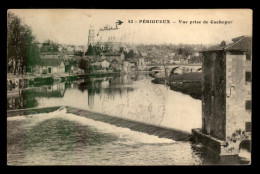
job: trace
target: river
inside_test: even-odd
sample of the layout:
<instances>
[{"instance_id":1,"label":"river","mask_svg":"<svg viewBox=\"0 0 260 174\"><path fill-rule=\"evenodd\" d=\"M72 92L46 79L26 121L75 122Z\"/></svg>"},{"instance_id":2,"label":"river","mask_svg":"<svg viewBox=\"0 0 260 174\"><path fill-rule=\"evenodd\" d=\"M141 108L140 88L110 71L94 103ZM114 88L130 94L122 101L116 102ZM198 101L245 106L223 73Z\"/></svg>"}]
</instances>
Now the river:
<instances>
[{"instance_id":1,"label":"river","mask_svg":"<svg viewBox=\"0 0 260 174\"><path fill-rule=\"evenodd\" d=\"M56 115L38 114L34 117L26 118L19 116L8 119L8 160L11 165L82 165L196 165L225 164L229 163L234 164L239 164L248 163L238 158L220 158L213 156L203 147L199 144L195 144L189 141L182 142L134 131L126 128L119 127L85 118L79 118L75 115L66 113L56 113ZM73 81L69 81L36 87L21 91L17 94L9 95L7 102L7 110L35 107L62 106L69 106L133 120L141 122L178 130L190 134L192 128L201 128L201 100L194 99L188 95L173 91L163 85L159 85L151 83L152 77L145 73L132 73L134 74L116 75L105 77L87 77ZM17 143L12 144L11 137L18 136L14 132L10 130L13 125L19 125L20 133L20 137L27 136L26 140L22 139L12 140ZM69 133L65 135L60 131L65 129Z\"/></svg>"}]
</instances>

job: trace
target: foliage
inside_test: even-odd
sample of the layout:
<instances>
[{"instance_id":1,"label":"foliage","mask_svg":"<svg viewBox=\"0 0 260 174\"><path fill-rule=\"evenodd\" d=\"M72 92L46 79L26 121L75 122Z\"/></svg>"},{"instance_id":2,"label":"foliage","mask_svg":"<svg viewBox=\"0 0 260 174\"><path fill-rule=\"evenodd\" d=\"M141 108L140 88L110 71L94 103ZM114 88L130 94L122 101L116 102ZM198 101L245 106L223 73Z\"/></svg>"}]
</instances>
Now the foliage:
<instances>
[{"instance_id":1,"label":"foliage","mask_svg":"<svg viewBox=\"0 0 260 174\"><path fill-rule=\"evenodd\" d=\"M137 55L134 51L135 50L129 50L129 52L124 52L126 51L123 52L125 56L126 59L128 59L140 57L138 53Z\"/></svg>"},{"instance_id":2,"label":"foliage","mask_svg":"<svg viewBox=\"0 0 260 174\"><path fill-rule=\"evenodd\" d=\"M80 59L78 63L78 67L83 70L84 70L85 73L89 68L89 61L85 59Z\"/></svg>"},{"instance_id":3,"label":"foliage","mask_svg":"<svg viewBox=\"0 0 260 174\"><path fill-rule=\"evenodd\" d=\"M76 66L77 66L77 61L75 60L67 60L67 62L65 64L65 72L67 72L71 70L71 67Z\"/></svg>"},{"instance_id":4,"label":"foliage","mask_svg":"<svg viewBox=\"0 0 260 174\"><path fill-rule=\"evenodd\" d=\"M84 53L85 52L79 51L75 51L74 55L78 56L83 57Z\"/></svg>"},{"instance_id":5,"label":"foliage","mask_svg":"<svg viewBox=\"0 0 260 174\"><path fill-rule=\"evenodd\" d=\"M30 28L26 25L22 24L21 20L11 12L8 12L7 19L7 53L8 71L11 72L12 70L15 75L18 70L18 73L23 73L24 69L37 63L39 59L39 50L34 37Z\"/></svg>"},{"instance_id":6,"label":"foliage","mask_svg":"<svg viewBox=\"0 0 260 174\"><path fill-rule=\"evenodd\" d=\"M41 47L41 52L58 52L59 51L58 47L59 48L58 44L57 44L52 41L48 40L44 42Z\"/></svg>"},{"instance_id":7,"label":"foliage","mask_svg":"<svg viewBox=\"0 0 260 174\"><path fill-rule=\"evenodd\" d=\"M194 51L193 52L193 48L189 47L184 47L186 48L179 48L178 53L179 55L183 55L187 56L192 55Z\"/></svg>"},{"instance_id":8,"label":"foliage","mask_svg":"<svg viewBox=\"0 0 260 174\"><path fill-rule=\"evenodd\" d=\"M27 65L26 68L27 68L34 65L38 63L40 59L40 55L39 57L40 53L39 48L36 44L28 44L27 51L27 55L25 60L24 61L25 65Z\"/></svg>"},{"instance_id":9,"label":"foliage","mask_svg":"<svg viewBox=\"0 0 260 174\"><path fill-rule=\"evenodd\" d=\"M123 53L124 52L124 48L122 47L120 47L119 52L119 53Z\"/></svg>"},{"instance_id":10,"label":"foliage","mask_svg":"<svg viewBox=\"0 0 260 174\"><path fill-rule=\"evenodd\" d=\"M236 143L236 141L240 141L248 138L246 134L245 135L245 131L241 131L241 129L237 130L231 135L233 136L228 136L227 139L227 141Z\"/></svg>"},{"instance_id":11,"label":"foliage","mask_svg":"<svg viewBox=\"0 0 260 174\"><path fill-rule=\"evenodd\" d=\"M41 78L43 77L36 77L38 78L34 78L34 80L30 80L29 83L30 86L38 86L36 87L43 85L52 85L54 81L55 80L51 77Z\"/></svg>"},{"instance_id":12,"label":"foliage","mask_svg":"<svg viewBox=\"0 0 260 174\"><path fill-rule=\"evenodd\" d=\"M86 53L86 55L91 56L95 55L95 51L92 45L90 44Z\"/></svg>"},{"instance_id":13,"label":"foliage","mask_svg":"<svg viewBox=\"0 0 260 174\"><path fill-rule=\"evenodd\" d=\"M193 56L190 58L190 62L193 63L201 63L203 58L201 57L203 56L199 56L195 57L197 56Z\"/></svg>"}]
</instances>

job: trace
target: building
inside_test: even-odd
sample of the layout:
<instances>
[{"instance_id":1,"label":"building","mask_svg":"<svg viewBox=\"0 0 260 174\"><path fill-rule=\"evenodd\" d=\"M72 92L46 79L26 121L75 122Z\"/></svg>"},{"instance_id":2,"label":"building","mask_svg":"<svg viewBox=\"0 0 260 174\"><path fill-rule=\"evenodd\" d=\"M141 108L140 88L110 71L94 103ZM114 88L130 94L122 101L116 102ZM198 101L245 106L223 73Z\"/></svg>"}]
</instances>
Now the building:
<instances>
[{"instance_id":1,"label":"building","mask_svg":"<svg viewBox=\"0 0 260 174\"><path fill-rule=\"evenodd\" d=\"M114 59L115 60L113 60L110 62L111 68L113 71L121 71L122 69L122 63L121 63Z\"/></svg>"},{"instance_id":2,"label":"building","mask_svg":"<svg viewBox=\"0 0 260 174\"><path fill-rule=\"evenodd\" d=\"M106 60L101 60L100 63L101 67L105 69L108 68L109 68L110 64L111 63Z\"/></svg>"},{"instance_id":3,"label":"building","mask_svg":"<svg viewBox=\"0 0 260 174\"><path fill-rule=\"evenodd\" d=\"M78 69L77 62L75 61L64 60L65 68L65 72L72 73L76 72Z\"/></svg>"},{"instance_id":4,"label":"building","mask_svg":"<svg viewBox=\"0 0 260 174\"><path fill-rule=\"evenodd\" d=\"M147 52L141 51L141 53L140 53L142 57L144 57L148 56Z\"/></svg>"},{"instance_id":5,"label":"building","mask_svg":"<svg viewBox=\"0 0 260 174\"><path fill-rule=\"evenodd\" d=\"M243 141L247 141L251 142L251 87L252 57L251 59L252 51L252 38L250 37L241 36L233 39L233 43L227 46L224 41L218 46L202 51L203 57L202 73L203 77L202 114L202 130L196 129L193 130L193 134L203 141L211 149L221 155L233 155L239 153L239 146Z\"/></svg>"},{"instance_id":6,"label":"building","mask_svg":"<svg viewBox=\"0 0 260 174\"><path fill-rule=\"evenodd\" d=\"M196 57L200 56L200 53L199 52L196 52L192 55Z\"/></svg>"},{"instance_id":7,"label":"building","mask_svg":"<svg viewBox=\"0 0 260 174\"><path fill-rule=\"evenodd\" d=\"M112 60L116 60L121 63L122 63L125 58L125 55L122 53L115 53L111 52L113 53L101 53L101 59L106 59L110 62L114 61Z\"/></svg>"},{"instance_id":8,"label":"building","mask_svg":"<svg viewBox=\"0 0 260 174\"><path fill-rule=\"evenodd\" d=\"M188 58L182 57L180 59L180 63L183 64L188 64Z\"/></svg>"},{"instance_id":9,"label":"building","mask_svg":"<svg viewBox=\"0 0 260 174\"><path fill-rule=\"evenodd\" d=\"M138 60L136 59L130 59L128 60L129 62L131 71L135 71L138 70Z\"/></svg>"},{"instance_id":10,"label":"building","mask_svg":"<svg viewBox=\"0 0 260 174\"><path fill-rule=\"evenodd\" d=\"M173 52L168 55L171 57L172 57L176 55L177 54Z\"/></svg>"},{"instance_id":11,"label":"building","mask_svg":"<svg viewBox=\"0 0 260 174\"><path fill-rule=\"evenodd\" d=\"M85 52L86 50L86 48L82 45L78 45L76 46L75 47L75 51Z\"/></svg>"},{"instance_id":12,"label":"building","mask_svg":"<svg viewBox=\"0 0 260 174\"><path fill-rule=\"evenodd\" d=\"M41 59L39 63L37 63L39 64L33 67L33 71L36 73L43 74L50 74L65 73L65 65L63 59L51 58L53 59L49 58L51 59Z\"/></svg>"},{"instance_id":13,"label":"building","mask_svg":"<svg viewBox=\"0 0 260 174\"><path fill-rule=\"evenodd\" d=\"M102 51L106 50L106 46L103 44L102 43L99 47Z\"/></svg>"},{"instance_id":14,"label":"building","mask_svg":"<svg viewBox=\"0 0 260 174\"><path fill-rule=\"evenodd\" d=\"M130 45L125 43L126 37L124 36L118 36L118 34L116 31L112 31L114 30L99 33L98 31L95 32L94 26L90 26L88 37L88 47L91 43L91 45L94 46L102 51L108 50L114 52L119 52L122 48L122 51L127 52L129 52L129 48L130 48L134 47ZM134 48L133 50L135 50Z\"/></svg>"},{"instance_id":15,"label":"building","mask_svg":"<svg viewBox=\"0 0 260 174\"><path fill-rule=\"evenodd\" d=\"M138 70L142 71L146 68L146 64L144 60L144 58L139 58L138 60L137 67L138 65Z\"/></svg>"},{"instance_id":16,"label":"building","mask_svg":"<svg viewBox=\"0 0 260 174\"><path fill-rule=\"evenodd\" d=\"M66 50L69 52L73 53L75 50L75 46L73 45L66 45Z\"/></svg>"},{"instance_id":17,"label":"building","mask_svg":"<svg viewBox=\"0 0 260 174\"><path fill-rule=\"evenodd\" d=\"M96 62L91 62L91 66L101 67L101 62L99 61L94 61Z\"/></svg>"},{"instance_id":18,"label":"building","mask_svg":"<svg viewBox=\"0 0 260 174\"><path fill-rule=\"evenodd\" d=\"M41 52L40 57L41 59L50 58L60 58L60 56L58 52Z\"/></svg>"},{"instance_id":19,"label":"building","mask_svg":"<svg viewBox=\"0 0 260 174\"><path fill-rule=\"evenodd\" d=\"M131 66L129 61L125 60L124 60L122 64L122 70L123 72L127 72L131 71Z\"/></svg>"},{"instance_id":20,"label":"building","mask_svg":"<svg viewBox=\"0 0 260 174\"><path fill-rule=\"evenodd\" d=\"M181 62L181 56L177 55L173 56L173 62L172 63L180 64Z\"/></svg>"},{"instance_id":21,"label":"building","mask_svg":"<svg viewBox=\"0 0 260 174\"><path fill-rule=\"evenodd\" d=\"M88 38L88 47L91 43L92 46L95 41L95 37L94 30L93 26L90 26Z\"/></svg>"}]
</instances>

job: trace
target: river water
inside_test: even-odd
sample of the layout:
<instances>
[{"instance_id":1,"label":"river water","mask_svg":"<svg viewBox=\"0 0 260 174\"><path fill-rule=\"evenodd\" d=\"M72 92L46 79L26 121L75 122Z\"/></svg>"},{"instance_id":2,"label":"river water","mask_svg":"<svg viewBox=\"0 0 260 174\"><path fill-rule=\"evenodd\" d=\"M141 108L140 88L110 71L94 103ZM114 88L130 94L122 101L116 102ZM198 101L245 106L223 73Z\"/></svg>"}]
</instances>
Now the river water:
<instances>
[{"instance_id":1,"label":"river water","mask_svg":"<svg viewBox=\"0 0 260 174\"><path fill-rule=\"evenodd\" d=\"M249 162L237 157L219 158L210 153L203 146L187 141L183 142L165 138L160 138L156 136L116 126L67 113L65 109L48 114L38 114L28 117L20 116L8 118L7 126L8 130L8 164L13 165L187 165L236 164L245 164ZM73 81L70 81L37 87L27 90L20 91L18 94L13 94L8 97L7 109L16 109L34 107L63 106L69 106L129 119L155 125L179 130L190 134L192 128L201 128L201 100L197 100L187 95L173 91L163 85L151 84L152 77L145 73L132 73L134 74L116 75L105 77L88 77ZM13 131L12 127L16 127L17 131Z\"/></svg>"}]
</instances>

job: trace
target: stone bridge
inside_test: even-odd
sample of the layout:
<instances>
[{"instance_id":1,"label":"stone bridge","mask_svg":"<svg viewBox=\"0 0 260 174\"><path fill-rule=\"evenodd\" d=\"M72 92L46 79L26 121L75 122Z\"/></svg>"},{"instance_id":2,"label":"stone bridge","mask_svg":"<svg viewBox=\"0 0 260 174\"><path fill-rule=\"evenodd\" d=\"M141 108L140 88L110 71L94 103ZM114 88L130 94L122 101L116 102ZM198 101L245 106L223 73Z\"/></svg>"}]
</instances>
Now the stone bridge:
<instances>
[{"instance_id":1,"label":"stone bridge","mask_svg":"<svg viewBox=\"0 0 260 174\"><path fill-rule=\"evenodd\" d=\"M202 65L200 64L176 64L174 65L148 65L146 66L146 70L155 72L156 73L161 71L165 71L165 68L167 73L169 75L175 74L179 74L191 72L201 72L202 68Z\"/></svg>"}]
</instances>

